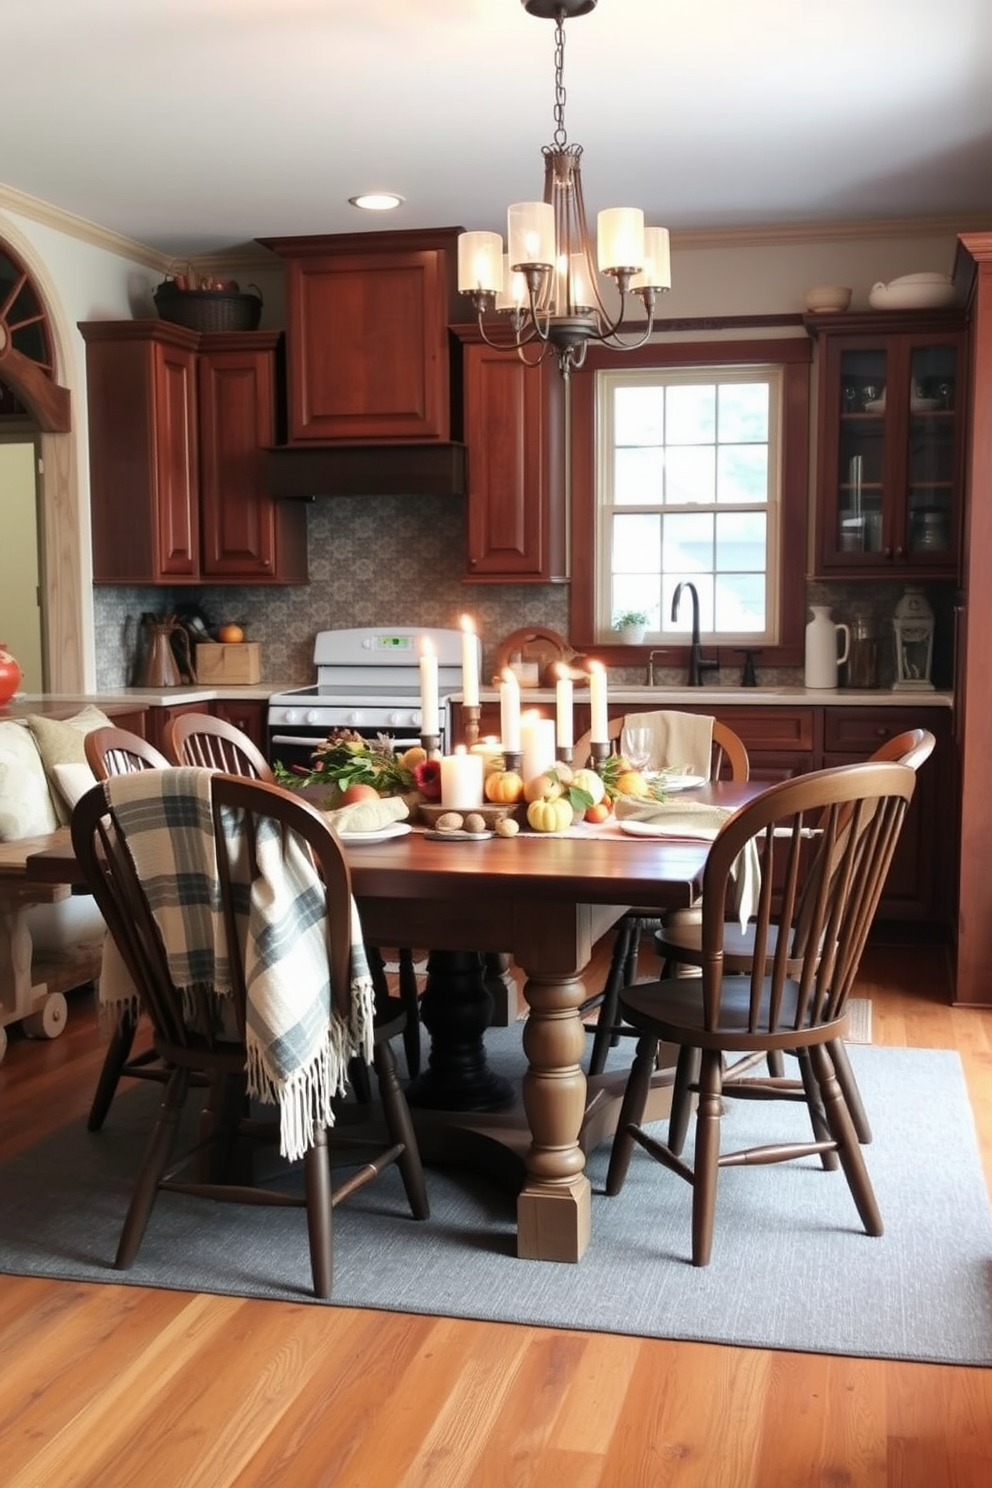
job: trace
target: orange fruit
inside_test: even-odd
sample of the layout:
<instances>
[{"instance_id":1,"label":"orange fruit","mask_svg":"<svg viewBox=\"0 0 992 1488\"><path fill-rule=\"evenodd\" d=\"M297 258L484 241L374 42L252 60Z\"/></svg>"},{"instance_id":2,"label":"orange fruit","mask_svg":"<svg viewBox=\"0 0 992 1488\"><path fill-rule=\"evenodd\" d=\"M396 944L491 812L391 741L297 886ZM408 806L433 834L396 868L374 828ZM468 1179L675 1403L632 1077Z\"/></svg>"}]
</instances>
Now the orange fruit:
<instances>
[{"instance_id":1,"label":"orange fruit","mask_svg":"<svg viewBox=\"0 0 992 1488\"><path fill-rule=\"evenodd\" d=\"M562 794L562 786L558 779L549 774L543 773L525 782L524 790L524 800L529 803L540 800L552 801L558 799Z\"/></svg>"},{"instance_id":2,"label":"orange fruit","mask_svg":"<svg viewBox=\"0 0 992 1488\"><path fill-rule=\"evenodd\" d=\"M617 777L614 788L617 794L638 797L647 797L650 793L650 789L642 774L635 770L629 770L622 773Z\"/></svg>"},{"instance_id":3,"label":"orange fruit","mask_svg":"<svg viewBox=\"0 0 992 1488\"><path fill-rule=\"evenodd\" d=\"M245 632L240 625L233 623L227 623L219 627L217 634L220 642L226 644L242 643L245 638Z\"/></svg>"},{"instance_id":4,"label":"orange fruit","mask_svg":"<svg viewBox=\"0 0 992 1488\"><path fill-rule=\"evenodd\" d=\"M610 806L604 801L593 804L585 809L584 820L593 823L600 823L608 819L610 815Z\"/></svg>"},{"instance_id":5,"label":"orange fruit","mask_svg":"<svg viewBox=\"0 0 992 1488\"><path fill-rule=\"evenodd\" d=\"M366 800L379 800L379 793L370 785L363 783L352 783L340 795L338 805L343 806Z\"/></svg>"}]
</instances>

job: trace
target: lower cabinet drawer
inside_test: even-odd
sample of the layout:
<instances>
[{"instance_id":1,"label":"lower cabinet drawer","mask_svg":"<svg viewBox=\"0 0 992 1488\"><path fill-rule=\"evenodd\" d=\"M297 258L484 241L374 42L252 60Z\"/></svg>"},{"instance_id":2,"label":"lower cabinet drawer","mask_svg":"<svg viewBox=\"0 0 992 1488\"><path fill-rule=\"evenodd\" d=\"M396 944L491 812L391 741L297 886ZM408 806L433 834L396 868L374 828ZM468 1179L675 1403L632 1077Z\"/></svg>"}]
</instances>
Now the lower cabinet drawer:
<instances>
[{"instance_id":1,"label":"lower cabinet drawer","mask_svg":"<svg viewBox=\"0 0 992 1488\"><path fill-rule=\"evenodd\" d=\"M846 752L867 757L884 742L907 730L921 726L930 726L928 719L933 711L910 708L884 708L869 709L829 707L824 709L824 753Z\"/></svg>"}]
</instances>

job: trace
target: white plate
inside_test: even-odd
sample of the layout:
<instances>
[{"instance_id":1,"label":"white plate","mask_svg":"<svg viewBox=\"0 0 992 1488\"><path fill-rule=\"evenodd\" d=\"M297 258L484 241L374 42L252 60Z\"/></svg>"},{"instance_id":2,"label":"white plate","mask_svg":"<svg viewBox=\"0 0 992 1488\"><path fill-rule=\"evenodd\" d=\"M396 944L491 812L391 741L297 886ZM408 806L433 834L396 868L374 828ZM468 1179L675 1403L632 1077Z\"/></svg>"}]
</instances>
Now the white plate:
<instances>
[{"instance_id":1,"label":"white plate","mask_svg":"<svg viewBox=\"0 0 992 1488\"><path fill-rule=\"evenodd\" d=\"M664 771L647 772L646 778L661 784L666 793L673 793L696 788L707 783L705 777L689 774L668 774Z\"/></svg>"},{"instance_id":2,"label":"white plate","mask_svg":"<svg viewBox=\"0 0 992 1488\"><path fill-rule=\"evenodd\" d=\"M341 842L347 845L359 845L372 844L410 833L412 828L408 822L394 822L374 831L358 832L339 831L337 834Z\"/></svg>"},{"instance_id":3,"label":"white plate","mask_svg":"<svg viewBox=\"0 0 992 1488\"><path fill-rule=\"evenodd\" d=\"M630 835L655 838L667 838L673 840L686 839L690 840L711 841L714 834L712 828L706 829L700 828L695 832L682 821L676 830L662 822L654 822L628 818L619 818L616 822L621 831Z\"/></svg>"}]
</instances>

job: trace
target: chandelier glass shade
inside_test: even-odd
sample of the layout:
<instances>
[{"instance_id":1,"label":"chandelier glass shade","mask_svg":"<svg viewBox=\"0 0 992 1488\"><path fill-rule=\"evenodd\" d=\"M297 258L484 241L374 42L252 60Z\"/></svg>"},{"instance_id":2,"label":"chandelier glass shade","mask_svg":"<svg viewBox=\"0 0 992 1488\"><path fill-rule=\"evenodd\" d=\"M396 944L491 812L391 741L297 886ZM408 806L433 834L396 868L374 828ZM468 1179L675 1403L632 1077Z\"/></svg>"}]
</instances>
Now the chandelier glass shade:
<instances>
[{"instance_id":1,"label":"chandelier glass shade","mask_svg":"<svg viewBox=\"0 0 992 1488\"><path fill-rule=\"evenodd\" d=\"M593 10L597 0L521 0L528 13L555 20L555 142L544 147L545 175L543 200L512 204L507 213L507 252L498 232L473 231L461 234L458 241L458 288L472 300L483 340L499 348L515 347L522 358L536 362L552 353L563 376L581 366L591 341L622 352L643 345L652 333L657 296L671 287L669 234L665 228L645 227L643 211L635 207L611 208L598 212L595 247L590 235L582 190L580 145L568 143L564 119L564 19ZM630 294L638 295L647 317L646 328L632 340L621 334ZM505 315L511 334L490 339L483 318L492 311ZM530 357L523 348L534 343L538 355Z\"/></svg>"}]
</instances>

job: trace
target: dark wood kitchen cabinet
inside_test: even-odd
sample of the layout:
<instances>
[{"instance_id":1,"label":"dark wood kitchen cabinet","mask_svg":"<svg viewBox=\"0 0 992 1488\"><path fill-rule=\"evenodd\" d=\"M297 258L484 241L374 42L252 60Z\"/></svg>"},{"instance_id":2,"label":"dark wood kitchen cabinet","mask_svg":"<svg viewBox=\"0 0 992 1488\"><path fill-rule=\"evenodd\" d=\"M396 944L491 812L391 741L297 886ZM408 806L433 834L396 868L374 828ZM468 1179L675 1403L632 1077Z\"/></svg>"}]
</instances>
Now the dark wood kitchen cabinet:
<instances>
[{"instance_id":1,"label":"dark wood kitchen cabinet","mask_svg":"<svg viewBox=\"0 0 992 1488\"><path fill-rule=\"evenodd\" d=\"M936 735L935 751L917 772L915 790L889 872L877 916L880 921L916 922L948 928L951 920L956 842L953 805L952 717L949 709L845 708L824 708L823 768L864 762L881 744L903 731L923 726Z\"/></svg>"},{"instance_id":2,"label":"dark wood kitchen cabinet","mask_svg":"<svg viewBox=\"0 0 992 1488\"><path fill-rule=\"evenodd\" d=\"M271 499L265 490L265 449L275 438L275 361L278 333L201 334L163 321L91 322L79 326L86 344L94 578L97 583L294 583L307 581L305 507Z\"/></svg>"},{"instance_id":3,"label":"dark wood kitchen cabinet","mask_svg":"<svg viewBox=\"0 0 992 1488\"><path fill-rule=\"evenodd\" d=\"M958 569L964 474L963 460L967 370L965 321L962 311L923 311L908 315L885 313L808 316L805 324L820 343L816 489L815 569L822 577L848 576L918 578L955 577Z\"/></svg>"},{"instance_id":4,"label":"dark wood kitchen cabinet","mask_svg":"<svg viewBox=\"0 0 992 1488\"><path fill-rule=\"evenodd\" d=\"M467 559L465 580L478 583L543 583L567 581L567 559L564 460L565 419L564 384L552 359L545 359L537 366L528 366L511 351L492 348L482 340L476 325L453 328L463 345L465 439L467 450Z\"/></svg>"},{"instance_id":5,"label":"dark wood kitchen cabinet","mask_svg":"<svg viewBox=\"0 0 992 1488\"><path fill-rule=\"evenodd\" d=\"M285 261L288 419L288 444L448 441L461 434L452 417L457 378L452 376L452 344L447 325L457 316L457 229L263 239L259 240Z\"/></svg>"},{"instance_id":6,"label":"dark wood kitchen cabinet","mask_svg":"<svg viewBox=\"0 0 992 1488\"><path fill-rule=\"evenodd\" d=\"M299 503L273 500L267 493L265 482L265 450L275 443L275 360L279 333L203 334L198 362L198 392L200 465L201 574L213 580L305 582L307 578L306 511Z\"/></svg>"},{"instance_id":7,"label":"dark wood kitchen cabinet","mask_svg":"<svg viewBox=\"0 0 992 1488\"><path fill-rule=\"evenodd\" d=\"M247 735L263 754L267 754L267 740L266 729L268 708L266 702L247 699L215 699L211 705L210 712L216 717L234 725Z\"/></svg>"}]
</instances>

